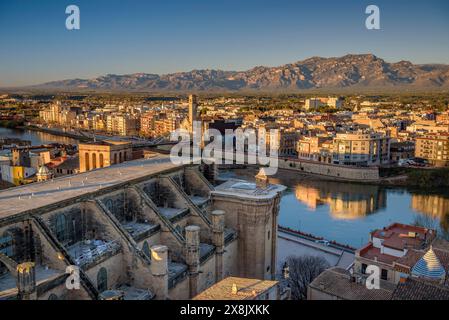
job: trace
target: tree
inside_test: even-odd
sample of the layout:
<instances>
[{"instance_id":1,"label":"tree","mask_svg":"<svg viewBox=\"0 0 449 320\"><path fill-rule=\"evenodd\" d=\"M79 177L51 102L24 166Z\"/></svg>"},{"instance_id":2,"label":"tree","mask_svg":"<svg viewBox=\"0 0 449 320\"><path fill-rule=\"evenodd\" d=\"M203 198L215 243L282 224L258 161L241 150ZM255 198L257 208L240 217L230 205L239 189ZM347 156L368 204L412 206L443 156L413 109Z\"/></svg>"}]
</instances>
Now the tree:
<instances>
[{"instance_id":1,"label":"tree","mask_svg":"<svg viewBox=\"0 0 449 320\"><path fill-rule=\"evenodd\" d=\"M428 229L432 229L437 230L437 237L444 240L449 241L448 219L447 215L441 215L440 221L436 218L426 214L417 214L414 219L413 224L414 226L423 227Z\"/></svg>"},{"instance_id":2,"label":"tree","mask_svg":"<svg viewBox=\"0 0 449 320\"><path fill-rule=\"evenodd\" d=\"M290 256L285 259L285 264L288 268L287 282L291 290L291 298L294 300L303 300L307 299L307 290L308 286L317 276L330 267L329 263L322 257L306 255L302 256Z\"/></svg>"}]
</instances>

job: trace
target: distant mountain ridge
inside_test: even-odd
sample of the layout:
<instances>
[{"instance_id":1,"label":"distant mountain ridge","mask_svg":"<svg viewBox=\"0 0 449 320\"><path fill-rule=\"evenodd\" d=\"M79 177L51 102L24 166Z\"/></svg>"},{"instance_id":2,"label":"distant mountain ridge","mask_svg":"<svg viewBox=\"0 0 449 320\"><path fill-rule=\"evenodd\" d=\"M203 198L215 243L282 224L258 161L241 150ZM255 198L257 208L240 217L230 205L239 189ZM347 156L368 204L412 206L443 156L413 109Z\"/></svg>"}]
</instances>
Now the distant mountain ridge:
<instances>
[{"instance_id":1,"label":"distant mountain ridge","mask_svg":"<svg viewBox=\"0 0 449 320\"><path fill-rule=\"evenodd\" d=\"M372 54L349 54L342 57L329 58L313 57L305 60L276 67L270 67L258 66L246 71L198 70L161 75L141 73L122 75L110 74L93 79L74 79L50 82L31 87L39 89L50 89L132 91L150 92L159 91L242 91L246 90L267 91L277 91L282 90L291 91L309 89L362 88L374 87L379 88L394 88L449 89L449 65L437 64L430 64L420 65L405 61L390 63Z\"/></svg>"}]
</instances>

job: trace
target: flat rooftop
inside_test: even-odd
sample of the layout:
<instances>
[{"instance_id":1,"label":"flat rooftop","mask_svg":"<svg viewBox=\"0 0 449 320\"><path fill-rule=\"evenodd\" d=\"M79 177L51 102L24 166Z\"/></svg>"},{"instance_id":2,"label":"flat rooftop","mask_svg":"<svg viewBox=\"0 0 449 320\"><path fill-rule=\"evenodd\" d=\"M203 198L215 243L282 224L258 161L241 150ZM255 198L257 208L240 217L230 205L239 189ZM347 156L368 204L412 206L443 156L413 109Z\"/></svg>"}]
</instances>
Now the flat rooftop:
<instances>
[{"instance_id":1,"label":"flat rooftop","mask_svg":"<svg viewBox=\"0 0 449 320\"><path fill-rule=\"evenodd\" d=\"M0 191L0 219L31 210L47 206L55 203L93 193L105 188L113 187L126 181L130 181L152 175L162 171L173 169L182 166L173 164L168 156L162 155L158 155L157 157L132 161L75 175L65 176L44 182L30 184Z\"/></svg>"},{"instance_id":2,"label":"flat rooftop","mask_svg":"<svg viewBox=\"0 0 449 320\"><path fill-rule=\"evenodd\" d=\"M406 248L414 248L418 249L435 233L434 230L424 228L410 225L406 225L398 223L395 223L385 228L376 230L372 233L372 237L375 238L382 239L383 240L382 244L383 246L398 250L402 250Z\"/></svg>"},{"instance_id":3,"label":"flat rooftop","mask_svg":"<svg viewBox=\"0 0 449 320\"><path fill-rule=\"evenodd\" d=\"M232 196L245 198L262 199L269 199L274 197L280 192L284 191L286 188L286 186L269 184L266 188L258 188L255 183L244 180L236 179L230 179L225 182L217 186L213 192L212 190L212 194L220 194Z\"/></svg>"},{"instance_id":4,"label":"flat rooftop","mask_svg":"<svg viewBox=\"0 0 449 320\"><path fill-rule=\"evenodd\" d=\"M229 277L220 281L193 298L193 300L239 300L252 299L278 285L277 281L254 279L234 277ZM233 293L233 286L236 285L237 291Z\"/></svg>"}]
</instances>

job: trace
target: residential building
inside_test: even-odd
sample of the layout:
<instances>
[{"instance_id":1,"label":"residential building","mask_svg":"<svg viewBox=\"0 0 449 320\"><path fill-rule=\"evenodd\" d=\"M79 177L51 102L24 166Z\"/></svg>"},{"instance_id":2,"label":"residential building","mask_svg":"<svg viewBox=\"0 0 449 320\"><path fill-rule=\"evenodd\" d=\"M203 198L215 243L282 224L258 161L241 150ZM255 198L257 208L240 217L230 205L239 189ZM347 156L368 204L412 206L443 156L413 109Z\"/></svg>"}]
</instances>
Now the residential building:
<instances>
[{"instance_id":1,"label":"residential building","mask_svg":"<svg viewBox=\"0 0 449 320\"><path fill-rule=\"evenodd\" d=\"M438 133L440 134L427 134L416 138L415 157L428 160L432 165L440 167L444 167L449 166L449 134Z\"/></svg>"},{"instance_id":2,"label":"residential building","mask_svg":"<svg viewBox=\"0 0 449 320\"><path fill-rule=\"evenodd\" d=\"M333 163L336 164L348 165L367 166L376 166L388 164L390 160L390 138L382 134L369 131L355 131L357 132L345 133L337 133L333 143Z\"/></svg>"},{"instance_id":3,"label":"residential building","mask_svg":"<svg viewBox=\"0 0 449 320\"><path fill-rule=\"evenodd\" d=\"M140 121L139 117L125 114L111 114L106 117L106 126L107 132L124 136L128 136L137 135L140 129Z\"/></svg>"},{"instance_id":4,"label":"residential building","mask_svg":"<svg viewBox=\"0 0 449 320\"><path fill-rule=\"evenodd\" d=\"M404 270L404 261L410 260L410 257L421 250L428 248L437 235L435 230L397 223L391 225L382 229L373 231L370 235L369 243L360 249L356 251L356 259L354 263L354 274L366 275L366 270L369 265L379 266L381 279L389 282L398 283L402 278L406 278L409 271Z\"/></svg>"}]
</instances>

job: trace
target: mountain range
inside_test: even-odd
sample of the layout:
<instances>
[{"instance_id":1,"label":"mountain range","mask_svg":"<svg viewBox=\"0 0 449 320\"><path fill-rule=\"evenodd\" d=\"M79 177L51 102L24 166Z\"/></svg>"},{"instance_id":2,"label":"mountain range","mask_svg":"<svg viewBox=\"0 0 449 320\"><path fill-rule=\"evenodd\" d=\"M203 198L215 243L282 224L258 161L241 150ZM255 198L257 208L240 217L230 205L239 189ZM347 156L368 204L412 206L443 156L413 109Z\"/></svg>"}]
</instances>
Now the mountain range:
<instances>
[{"instance_id":1,"label":"mountain range","mask_svg":"<svg viewBox=\"0 0 449 320\"><path fill-rule=\"evenodd\" d=\"M50 82L30 87L37 89L81 90L134 91L145 92L168 91L244 91L248 90L261 91L295 91L311 89L358 89L371 88L434 89L445 90L449 89L449 65L437 64L414 64L408 61L390 63L372 54L349 54L344 56L328 58L314 57L304 60L275 67L258 66L246 71L197 70L160 75L156 74L140 73L121 75L110 74L92 79L73 79Z\"/></svg>"}]
</instances>

